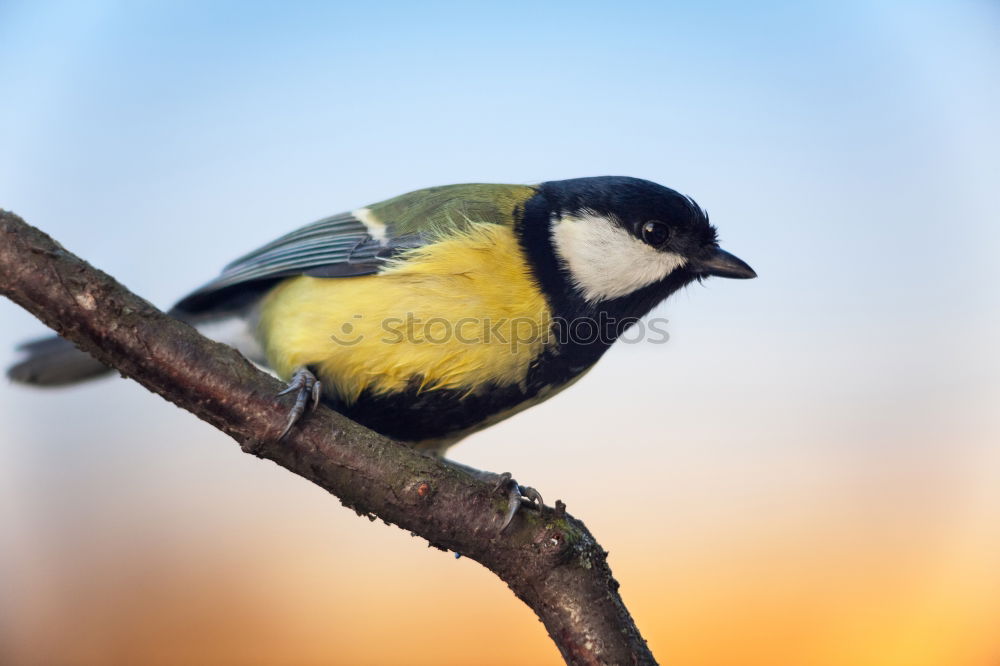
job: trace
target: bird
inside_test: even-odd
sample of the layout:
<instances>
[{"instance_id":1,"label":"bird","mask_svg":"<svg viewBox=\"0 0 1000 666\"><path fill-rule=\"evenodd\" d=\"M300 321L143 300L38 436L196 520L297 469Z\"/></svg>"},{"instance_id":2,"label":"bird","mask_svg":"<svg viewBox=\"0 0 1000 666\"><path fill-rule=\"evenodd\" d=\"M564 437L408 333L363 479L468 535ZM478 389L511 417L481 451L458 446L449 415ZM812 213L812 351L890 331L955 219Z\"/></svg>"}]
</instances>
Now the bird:
<instances>
[{"instance_id":1,"label":"bird","mask_svg":"<svg viewBox=\"0 0 1000 666\"><path fill-rule=\"evenodd\" d=\"M323 403L368 428L431 455L440 456L461 439L546 400L583 377L625 332L675 291L710 277L749 279L757 275L747 263L720 248L715 227L695 200L663 185L633 177L601 176L549 181L534 185L472 183L430 187L312 222L230 262L218 276L178 301L168 313L231 345L288 383L284 393L295 396L282 437L317 403ZM26 357L7 371L16 382L46 386L71 384L104 374L110 369L58 336L22 344ZM541 494L503 474L497 487L507 484L510 502L500 530L506 529L522 503L542 506Z\"/></svg>"}]
</instances>

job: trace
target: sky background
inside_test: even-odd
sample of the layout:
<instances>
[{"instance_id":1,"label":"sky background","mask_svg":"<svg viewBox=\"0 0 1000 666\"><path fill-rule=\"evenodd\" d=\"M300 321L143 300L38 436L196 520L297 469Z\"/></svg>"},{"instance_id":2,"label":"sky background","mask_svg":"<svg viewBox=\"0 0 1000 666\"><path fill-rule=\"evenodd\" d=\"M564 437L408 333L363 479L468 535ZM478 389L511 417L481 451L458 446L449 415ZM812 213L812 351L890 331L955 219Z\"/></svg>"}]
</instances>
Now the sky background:
<instances>
[{"instance_id":1,"label":"sky background","mask_svg":"<svg viewBox=\"0 0 1000 666\"><path fill-rule=\"evenodd\" d=\"M1000 300L997 295L1000 205L1000 8L989 2L688 3L364 3L0 2L0 207L13 211L163 308L217 273L228 260L306 222L420 187L468 181L527 183L616 173L649 178L694 196L719 228L723 246L752 264L761 277L751 282L715 280L679 293L655 312L669 319L670 344L617 346L582 382L546 403L467 440L451 454L466 465L513 474L584 519L609 553L623 596L659 660L678 666L996 666L1000 659ZM559 656L532 613L476 562L454 559L397 529L359 519L309 482L241 452L231 440L129 381L112 379L50 393L0 382L0 662L7 664L557 664ZM17 342L45 333L42 325L8 301L0 302L0 359L13 361Z\"/></svg>"}]
</instances>

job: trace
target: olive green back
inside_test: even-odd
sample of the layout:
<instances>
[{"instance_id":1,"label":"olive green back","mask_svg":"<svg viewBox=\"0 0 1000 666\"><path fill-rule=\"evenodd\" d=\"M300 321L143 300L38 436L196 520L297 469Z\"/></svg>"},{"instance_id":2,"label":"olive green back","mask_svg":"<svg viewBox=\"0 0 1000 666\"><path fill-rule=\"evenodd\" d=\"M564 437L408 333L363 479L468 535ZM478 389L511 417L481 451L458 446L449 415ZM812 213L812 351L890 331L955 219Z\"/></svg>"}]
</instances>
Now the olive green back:
<instances>
[{"instance_id":1,"label":"olive green back","mask_svg":"<svg viewBox=\"0 0 1000 666\"><path fill-rule=\"evenodd\" d=\"M535 193L534 187L522 185L486 184L473 183L433 187L410 192L369 206L370 210L380 222L392 225L393 236L414 233L430 233L464 228L471 223L488 223L512 226L514 222L514 211Z\"/></svg>"}]
</instances>

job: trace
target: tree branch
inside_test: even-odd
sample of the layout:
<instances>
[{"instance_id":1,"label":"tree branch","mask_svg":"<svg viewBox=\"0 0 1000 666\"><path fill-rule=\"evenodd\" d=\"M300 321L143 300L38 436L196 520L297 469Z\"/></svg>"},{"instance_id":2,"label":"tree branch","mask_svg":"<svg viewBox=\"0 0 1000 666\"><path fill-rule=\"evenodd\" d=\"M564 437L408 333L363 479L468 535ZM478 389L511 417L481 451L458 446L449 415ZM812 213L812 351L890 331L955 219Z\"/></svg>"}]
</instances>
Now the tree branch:
<instances>
[{"instance_id":1,"label":"tree branch","mask_svg":"<svg viewBox=\"0 0 1000 666\"><path fill-rule=\"evenodd\" d=\"M497 533L507 501L492 485L366 429L322 406L278 443L288 405L274 398L283 385L251 364L235 350L205 338L188 325L168 316L12 213L0 210L0 292L104 363L231 436L247 452L272 461L328 490L360 515L381 519L427 539L432 545L471 557L495 573L537 614L568 664L656 664L620 597L603 551L582 522L565 513L563 505L540 512L522 510L504 534Z\"/></svg>"}]
</instances>

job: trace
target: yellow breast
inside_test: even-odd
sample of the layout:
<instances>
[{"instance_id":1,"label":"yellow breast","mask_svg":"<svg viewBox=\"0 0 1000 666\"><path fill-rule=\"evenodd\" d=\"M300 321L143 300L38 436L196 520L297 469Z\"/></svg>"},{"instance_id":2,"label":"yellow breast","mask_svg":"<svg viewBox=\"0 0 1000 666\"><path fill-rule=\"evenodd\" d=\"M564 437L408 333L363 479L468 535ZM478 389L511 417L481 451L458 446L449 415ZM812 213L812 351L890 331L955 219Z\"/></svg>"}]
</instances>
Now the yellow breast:
<instances>
[{"instance_id":1,"label":"yellow breast","mask_svg":"<svg viewBox=\"0 0 1000 666\"><path fill-rule=\"evenodd\" d=\"M492 224L481 224L405 254L379 275L343 278L294 277L280 283L262 301L258 329L270 366L285 379L298 367L310 366L316 370L325 389L350 404L365 388L378 392L400 391L416 386L423 390L462 389L473 391L487 384L509 385L524 382L530 364L550 341L551 314L541 290L530 275L528 266L511 228Z\"/></svg>"}]
</instances>

